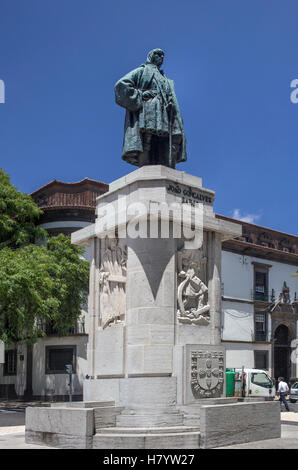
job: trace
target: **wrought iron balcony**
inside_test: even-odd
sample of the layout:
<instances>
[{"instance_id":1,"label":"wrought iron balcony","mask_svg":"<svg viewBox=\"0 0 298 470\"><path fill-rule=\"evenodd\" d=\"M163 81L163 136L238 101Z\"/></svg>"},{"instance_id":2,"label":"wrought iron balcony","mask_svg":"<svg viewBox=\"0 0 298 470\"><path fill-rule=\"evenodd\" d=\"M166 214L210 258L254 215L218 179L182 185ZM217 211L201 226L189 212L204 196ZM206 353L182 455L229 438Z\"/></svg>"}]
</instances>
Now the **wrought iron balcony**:
<instances>
[{"instance_id":1,"label":"wrought iron balcony","mask_svg":"<svg viewBox=\"0 0 298 470\"><path fill-rule=\"evenodd\" d=\"M252 291L252 299L255 301L269 302L269 298L268 291L262 292L260 292Z\"/></svg>"},{"instance_id":2,"label":"wrought iron balcony","mask_svg":"<svg viewBox=\"0 0 298 470\"><path fill-rule=\"evenodd\" d=\"M42 329L47 336L71 336L76 335L85 334L85 325L84 321L80 320L81 321L77 321L74 327L63 329L65 330L60 330L56 328L54 328L51 324L47 323L45 324L39 324L39 328Z\"/></svg>"},{"instance_id":3,"label":"wrought iron balcony","mask_svg":"<svg viewBox=\"0 0 298 470\"><path fill-rule=\"evenodd\" d=\"M267 336L266 332L255 332L255 341L263 342L267 340Z\"/></svg>"}]
</instances>

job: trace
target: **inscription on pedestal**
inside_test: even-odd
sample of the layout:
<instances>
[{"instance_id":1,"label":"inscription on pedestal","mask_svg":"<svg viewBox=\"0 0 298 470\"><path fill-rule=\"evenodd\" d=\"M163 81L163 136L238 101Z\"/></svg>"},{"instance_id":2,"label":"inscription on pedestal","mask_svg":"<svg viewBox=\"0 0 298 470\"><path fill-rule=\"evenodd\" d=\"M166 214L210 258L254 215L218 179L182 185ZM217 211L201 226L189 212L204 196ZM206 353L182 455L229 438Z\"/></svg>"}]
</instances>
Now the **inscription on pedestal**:
<instances>
[{"instance_id":1,"label":"inscription on pedestal","mask_svg":"<svg viewBox=\"0 0 298 470\"><path fill-rule=\"evenodd\" d=\"M203 203L212 205L214 202L214 193L211 191L200 189L188 187L180 184L176 184L172 183L167 186L167 192L175 194L177 196L181 197L181 202L185 204L189 204L193 206L200 203Z\"/></svg>"}]
</instances>

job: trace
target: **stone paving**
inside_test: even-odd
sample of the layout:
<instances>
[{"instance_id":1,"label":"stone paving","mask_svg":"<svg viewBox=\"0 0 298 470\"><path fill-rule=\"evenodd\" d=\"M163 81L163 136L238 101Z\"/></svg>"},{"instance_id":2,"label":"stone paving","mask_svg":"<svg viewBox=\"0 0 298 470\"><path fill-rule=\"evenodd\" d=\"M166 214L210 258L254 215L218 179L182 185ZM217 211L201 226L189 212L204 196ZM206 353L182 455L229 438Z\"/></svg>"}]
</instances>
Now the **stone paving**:
<instances>
[{"instance_id":1,"label":"stone paving","mask_svg":"<svg viewBox=\"0 0 298 470\"><path fill-rule=\"evenodd\" d=\"M19 426L15 427L9 426L11 427L6 427L0 428L0 449L54 449L53 447L41 446L33 444L29 444L25 443L25 426Z\"/></svg>"},{"instance_id":2,"label":"stone paving","mask_svg":"<svg viewBox=\"0 0 298 470\"><path fill-rule=\"evenodd\" d=\"M0 436L8 434L20 433L20 432L24 433L25 431L25 426L3 426L1 427L0 428Z\"/></svg>"},{"instance_id":3,"label":"stone paving","mask_svg":"<svg viewBox=\"0 0 298 470\"><path fill-rule=\"evenodd\" d=\"M44 404L40 402L15 402L11 401L7 402L0 401L0 449L49 449L49 447L25 443L25 408L28 406L44 406ZM46 406L49 406L48 402Z\"/></svg>"}]
</instances>

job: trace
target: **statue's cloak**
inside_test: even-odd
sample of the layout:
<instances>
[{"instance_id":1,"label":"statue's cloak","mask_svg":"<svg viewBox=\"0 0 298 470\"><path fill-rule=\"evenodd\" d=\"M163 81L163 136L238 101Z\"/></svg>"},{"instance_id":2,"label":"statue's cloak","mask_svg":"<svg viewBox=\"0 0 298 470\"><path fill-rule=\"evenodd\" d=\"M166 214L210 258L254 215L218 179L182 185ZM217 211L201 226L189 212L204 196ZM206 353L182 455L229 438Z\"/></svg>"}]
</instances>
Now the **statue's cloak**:
<instances>
[{"instance_id":1,"label":"statue's cloak","mask_svg":"<svg viewBox=\"0 0 298 470\"><path fill-rule=\"evenodd\" d=\"M127 74L116 83L115 88L115 102L126 109L122 158L133 165L139 166L139 157L143 151L142 132L147 127L146 123L151 116L151 128L152 126L152 118L154 114L154 123L152 132L158 135L169 135L167 120L166 104L163 99L164 95L158 84L160 71L156 67L151 64L147 64L141 66ZM174 122L172 128L172 134L181 135L181 143L176 160L176 162L186 161L186 144L183 123L178 103L174 89L174 83L171 79L166 79L174 105ZM160 98L156 98L147 102L143 100L142 96L144 91L153 89L157 90Z\"/></svg>"}]
</instances>

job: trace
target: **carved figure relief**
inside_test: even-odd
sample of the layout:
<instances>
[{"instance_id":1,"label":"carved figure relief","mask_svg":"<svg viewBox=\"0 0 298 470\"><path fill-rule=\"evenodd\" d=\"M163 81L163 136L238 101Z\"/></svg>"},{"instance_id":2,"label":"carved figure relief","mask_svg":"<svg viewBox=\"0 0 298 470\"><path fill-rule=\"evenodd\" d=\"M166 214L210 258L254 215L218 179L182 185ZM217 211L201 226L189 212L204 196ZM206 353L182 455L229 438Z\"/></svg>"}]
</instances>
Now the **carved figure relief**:
<instances>
[{"instance_id":1,"label":"carved figure relief","mask_svg":"<svg viewBox=\"0 0 298 470\"><path fill-rule=\"evenodd\" d=\"M289 303L291 302L290 297L290 290L285 281L284 282L282 291L280 295L280 301L283 303Z\"/></svg>"},{"instance_id":2,"label":"carved figure relief","mask_svg":"<svg viewBox=\"0 0 298 470\"><path fill-rule=\"evenodd\" d=\"M203 254L201 250L178 250L178 291L177 295L178 301L178 321L182 323L201 325L208 325L210 322L210 307L208 303L208 289L204 282L206 278L206 268L207 258Z\"/></svg>"},{"instance_id":3,"label":"carved figure relief","mask_svg":"<svg viewBox=\"0 0 298 470\"><path fill-rule=\"evenodd\" d=\"M99 282L100 292L99 290L100 325L103 329L113 323L123 322L125 318L125 313L126 297L125 293L126 277L126 268L127 254L126 247L121 245L120 241L117 239L106 239L102 241L101 254L101 265L99 271Z\"/></svg>"},{"instance_id":4,"label":"carved figure relief","mask_svg":"<svg viewBox=\"0 0 298 470\"><path fill-rule=\"evenodd\" d=\"M290 294L290 290L285 281L284 280L282 291L279 296L277 300L273 301L271 305L268 308L269 312L284 312L282 313L289 312L287 313L295 312L295 304L294 306L295 300L292 304L291 301Z\"/></svg>"},{"instance_id":5,"label":"carved figure relief","mask_svg":"<svg viewBox=\"0 0 298 470\"><path fill-rule=\"evenodd\" d=\"M223 394L224 374L224 354L220 351L206 351L191 351L191 386L192 392L195 398L202 398L219 397Z\"/></svg>"}]
</instances>

